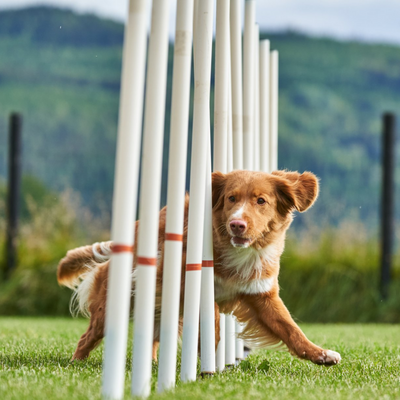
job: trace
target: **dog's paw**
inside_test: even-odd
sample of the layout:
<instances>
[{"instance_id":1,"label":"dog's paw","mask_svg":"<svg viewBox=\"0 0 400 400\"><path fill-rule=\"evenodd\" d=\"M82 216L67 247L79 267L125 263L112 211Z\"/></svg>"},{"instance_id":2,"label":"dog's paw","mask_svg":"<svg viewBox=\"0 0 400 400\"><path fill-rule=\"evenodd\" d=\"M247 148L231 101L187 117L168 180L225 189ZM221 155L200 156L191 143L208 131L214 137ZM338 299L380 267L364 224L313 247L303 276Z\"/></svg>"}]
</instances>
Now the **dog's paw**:
<instances>
[{"instance_id":1,"label":"dog's paw","mask_svg":"<svg viewBox=\"0 0 400 400\"><path fill-rule=\"evenodd\" d=\"M74 363L76 361L82 361L88 358L89 354L80 352L77 350L74 354L70 361L70 362Z\"/></svg>"},{"instance_id":2,"label":"dog's paw","mask_svg":"<svg viewBox=\"0 0 400 400\"><path fill-rule=\"evenodd\" d=\"M320 365L330 366L339 364L341 360L341 358L340 354L334 351L330 350L323 350L317 358L313 360L312 361L317 364Z\"/></svg>"}]
</instances>

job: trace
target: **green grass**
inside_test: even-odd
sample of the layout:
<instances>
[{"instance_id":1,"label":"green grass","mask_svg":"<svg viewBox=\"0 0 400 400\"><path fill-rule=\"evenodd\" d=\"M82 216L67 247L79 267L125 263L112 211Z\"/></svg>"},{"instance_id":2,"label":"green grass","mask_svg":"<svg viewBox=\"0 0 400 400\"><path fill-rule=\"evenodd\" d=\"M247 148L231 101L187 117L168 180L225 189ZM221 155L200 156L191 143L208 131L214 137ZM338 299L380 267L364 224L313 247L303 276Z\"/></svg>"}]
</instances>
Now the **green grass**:
<instances>
[{"instance_id":1,"label":"green grass","mask_svg":"<svg viewBox=\"0 0 400 400\"><path fill-rule=\"evenodd\" d=\"M219 374L187 384L179 382L174 392L157 395L154 389L156 381L156 365L153 369L153 398L200 399L240 399L244 398L317 399L328 397L339 399L400 399L400 327L396 325L328 325L304 324L302 328L310 339L323 346L340 352L344 361L339 365L328 369L295 359L285 352L258 351L250 355L243 365ZM89 360L73 364L69 361L77 341L87 326L87 321L56 318L4 318L0 318L0 391L2 399L100 399L102 352L102 345L93 353ZM129 398L130 363L131 347L128 352L126 380L126 398Z\"/></svg>"}]
</instances>

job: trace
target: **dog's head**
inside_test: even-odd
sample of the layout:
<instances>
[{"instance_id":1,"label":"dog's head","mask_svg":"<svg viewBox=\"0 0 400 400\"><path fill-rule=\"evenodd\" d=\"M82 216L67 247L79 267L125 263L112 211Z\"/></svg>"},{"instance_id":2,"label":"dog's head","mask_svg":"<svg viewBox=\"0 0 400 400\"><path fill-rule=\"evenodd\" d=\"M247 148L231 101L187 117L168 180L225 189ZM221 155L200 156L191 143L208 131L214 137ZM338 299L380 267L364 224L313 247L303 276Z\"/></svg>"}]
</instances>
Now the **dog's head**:
<instances>
[{"instance_id":1,"label":"dog's head","mask_svg":"<svg viewBox=\"0 0 400 400\"><path fill-rule=\"evenodd\" d=\"M296 210L302 212L311 207L318 196L318 181L315 175L309 172L302 173L283 171L276 171L271 174L259 172L243 171L234 171L227 174L217 172L213 173L212 181L213 189L213 219L215 240L220 243L230 244L235 247L244 248L252 247L263 248L287 230L292 220L292 212Z\"/></svg>"}]
</instances>

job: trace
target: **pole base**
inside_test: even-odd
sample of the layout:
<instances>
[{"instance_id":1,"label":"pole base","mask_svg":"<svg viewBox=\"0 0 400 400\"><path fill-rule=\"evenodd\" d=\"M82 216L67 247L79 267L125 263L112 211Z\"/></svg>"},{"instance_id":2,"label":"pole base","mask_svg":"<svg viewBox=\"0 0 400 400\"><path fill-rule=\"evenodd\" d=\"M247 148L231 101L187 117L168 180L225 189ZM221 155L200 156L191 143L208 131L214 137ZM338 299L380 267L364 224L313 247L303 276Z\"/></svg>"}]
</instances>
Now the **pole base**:
<instances>
[{"instance_id":1,"label":"pole base","mask_svg":"<svg viewBox=\"0 0 400 400\"><path fill-rule=\"evenodd\" d=\"M203 378L211 377L216 373L214 372L208 372L202 371L200 375L202 379Z\"/></svg>"}]
</instances>

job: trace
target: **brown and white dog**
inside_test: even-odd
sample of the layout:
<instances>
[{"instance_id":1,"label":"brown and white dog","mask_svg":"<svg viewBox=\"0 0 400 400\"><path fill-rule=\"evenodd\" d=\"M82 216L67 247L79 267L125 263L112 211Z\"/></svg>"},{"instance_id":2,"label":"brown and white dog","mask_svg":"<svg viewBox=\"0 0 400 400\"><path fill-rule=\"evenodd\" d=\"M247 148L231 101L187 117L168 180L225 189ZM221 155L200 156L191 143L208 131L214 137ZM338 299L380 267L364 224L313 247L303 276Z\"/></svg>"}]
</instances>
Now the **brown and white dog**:
<instances>
[{"instance_id":1,"label":"brown and white dog","mask_svg":"<svg viewBox=\"0 0 400 400\"><path fill-rule=\"evenodd\" d=\"M245 326L242 336L247 342L262 346L284 343L293 355L317 364L332 365L339 363L342 357L337 352L323 349L309 341L294 321L279 296L278 274L280 257L284 249L285 235L293 219L292 212L296 210L302 212L311 207L318 195L318 180L310 171L302 174L296 172L276 171L271 174L246 171L235 171L227 174L215 172L212 177L214 258L215 276L216 344L219 340L219 312L234 314ZM109 262L113 242L104 242L69 251L58 267L58 283L75 289L75 298L79 311L91 317L89 327L79 341L73 359L85 359L104 337L105 308ZM163 270L164 238L166 214L166 207L160 211L159 226L159 257L157 269L157 279L153 358L156 359L159 340ZM181 319L183 314L186 254L187 219L189 200L187 195L185 212L181 294ZM135 274L136 256L135 251L132 277L133 289L135 285ZM136 221L136 238L139 225Z\"/></svg>"}]
</instances>

